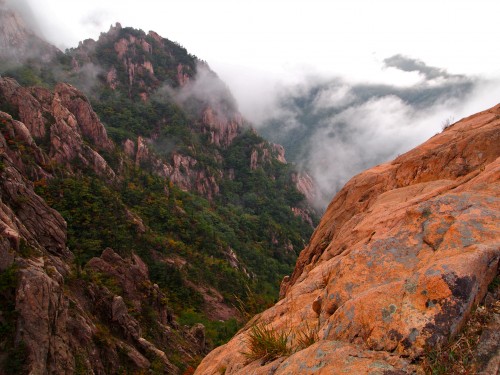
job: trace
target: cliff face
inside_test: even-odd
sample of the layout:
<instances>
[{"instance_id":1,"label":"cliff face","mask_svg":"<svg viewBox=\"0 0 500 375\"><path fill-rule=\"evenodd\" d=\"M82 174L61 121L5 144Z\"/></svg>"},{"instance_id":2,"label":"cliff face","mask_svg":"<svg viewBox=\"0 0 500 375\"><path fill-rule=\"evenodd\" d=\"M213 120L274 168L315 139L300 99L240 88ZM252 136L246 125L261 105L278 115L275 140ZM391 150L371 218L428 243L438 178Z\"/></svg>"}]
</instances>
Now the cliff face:
<instances>
[{"instance_id":1,"label":"cliff face","mask_svg":"<svg viewBox=\"0 0 500 375\"><path fill-rule=\"evenodd\" d=\"M461 330L473 310L488 292L488 286L498 274L500 245L500 105L491 109L459 121L425 143L391 162L377 166L352 178L331 202L309 244L300 254L293 274L282 282L280 302L254 319L227 344L211 352L197 369L196 374L233 374L344 373L369 374L409 373L422 371L414 364L428 350L444 344ZM305 332L315 331L315 339L305 347L294 346L295 351L266 364L261 360L250 361L243 353L248 353L251 326L261 324L288 335L290 346Z\"/></svg>"},{"instance_id":2,"label":"cliff face","mask_svg":"<svg viewBox=\"0 0 500 375\"><path fill-rule=\"evenodd\" d=\"M20 163L16 164L21 169L31 169L30 176L37 179L52 173L51 166L58 165L68 170L73 170L75 161L79 164L92 170L97 174L109 180L115 179L115 173L99 153L103 151L110 151L114 145L108 137L105 129L83 94L70 85L66 84L58 84L53 92L43 88L26 88L19 85L15 80L8 78L0 78L0 108L13 114L20 122L13 121L11 116L4 112L4 119L13 125L3 128L4 134L11 143L19 142L30 147L29 153L35 158L27 167ZM17 155L13 155L15 161Z\"/></svg>"}]
</instances>

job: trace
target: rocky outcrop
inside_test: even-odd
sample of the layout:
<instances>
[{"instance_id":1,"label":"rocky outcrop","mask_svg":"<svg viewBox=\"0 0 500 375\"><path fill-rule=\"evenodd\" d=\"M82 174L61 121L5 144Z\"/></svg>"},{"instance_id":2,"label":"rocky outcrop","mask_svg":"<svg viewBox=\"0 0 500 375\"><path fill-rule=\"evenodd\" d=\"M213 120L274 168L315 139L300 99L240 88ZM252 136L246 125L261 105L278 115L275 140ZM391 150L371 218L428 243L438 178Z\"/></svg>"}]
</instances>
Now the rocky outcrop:
<instances>
[{"instance_id":1,"label":"rocky outcrop","mask_svg":"<svg viewBox=\"0 0 500 375\"><path fill-rule=\"evenodd\" d=\"M177 87L185 86L194 74L193 68L186 64L175 61L175 49L181 47L163 38L156 33L151 31L147 34L142 31L137 31L130 28L124 28L117 22L116 25L111 27L107 33L102 33L98 41L89 39L81 43L72 53L74 62L73 67L76 72L84 70L86 65L96 65L105 67L104 73L106 84L113 90L124 89L132 96L138 95L143 101L147 101L151 95L163 84L162 80L168 75L170 81L169 85ZM111 60L98 62L95 58L95 48L105 46L107 53L114 53L116 56L107 56ZM162 54L160 66L155 65L159 61L154 59L153 54ZM165 72L166 65L171 72Z\"/></svg>"},{"instance_id":2,"label":"rocky outcrop","mask_svg":"<svg viewBox=\"0 0 500 375\"><path fill-rule=\"evenodd\" d=\"M173 322L173 315L167 308L165 301L166 297L160 290L157 284L152 284L149 278L149 272L148 268L141 258L134 254L128 259L124 259L110 248L103 250L101 257L97 258L93 258L87 263L86 268L89 272L100 273L113 280L115 284L122 292L121 296L114 296L110 311L112 320L117 320L119 315L116 311L118 306L122 305L121 301L126 300L135 312L140 312L145 306L147 300L148 306L154 309L160 323L166 325ZM137 332L131 332L131 336L138 338L141 335ZM124 310L128 314L128 307Z\"/></svg>"},{"instance_id":3,"label":"rocky outcrop","mask_svg":"<svg viewBox=\"0 0 500 375\"><path fill-rule=\"evenodd\" d=\"M264 164L270 164L273 160L277 160L281 163L286 164L285 154L285 150L281 145L273 144L261 143L254 148L251 153L250 162L250 169L255 170L260 166Z\"/></svg>"},{"instance_id":4,"label":"rocky outcrop","mask_svg":"<svg viewBox=\"0 0 500 375\"><path fill-rule=\"evenodd\" d=\"M389 163L379 165L352 178L331 202L309 244L301 253L292 276L282 283L282 299L274 306L261 314L226 345L213 351L198 367L196 374L215 374L223 368L226 374L300 373L307 369L308 373L409 373L421 371L413 362L418 360L428 347L437 348L459 332L473 309L486 295L488 285L498 273L500 247L500 105L460 121L420 146ZM317 334L316 343L291 355L283 357L263 366L261 361L250 361L241 353L248 352L249 327L259 321L279 332L291 332L296 336L314 326Z\"/></svg>"},{"instance_id":5,"label":"rocky outcrop","mask_svg":"<svg viewBox=\"0 0 500 375\"><path fill-rule=\"evenodd\" d=\"M132 140L126 140L123 146L126 154L134 160L136 165L150 170L159 176L167 178L173 183L183 190L196 192L209 199L213 198L219 194L219 181L222 177L222 171L209 171L204 168L199 166L199 161L190 156L181 154L177 152L173 152L168 163L154 154L150 149L151 140L146 139L138 136L137 147Z\"/></svg>"},{"instance_id":6,"label":"rocky outcrop","mask_svg":"<svg viewBox=\"0 0 500 375\"><path fill-rule=\"evenodd\" d=\"M58 83L55 88L55 101L59 100L62 106L66 107L74 116L77 122L82 135L84 137L90 140L93 145L99 150L106 151L110 151L113 147L112 141L108 138L106 130L96 114L93 110L87 98L79 91L74 87L65 83Z\"/></svg>"},{"instance_id":7,"label":"rocky outcrop","mask_svg":"<svg viewBox=\"0 0 500 375\"><path fill-rule=\"evenodd\" d=\"M10 125L15 124L20 126L22 124L2 116L6 114L0 113L0 123L2 127L2 132L0 136L1 180L0 190L1 194L0 230L2 231L2 238L9 240L2 243L1 252L5 255L14 250L19 250L21 246L21 239L25 245L38 251L45 248L49 253L61 256L69 256L65 246L66 238L66 223L59 213L47 206L44 200L34 193L33 186L19 171L17 166L21 166L21 171L23 168L22 159L10 151L9 142L13 139L8 137ZM30 151L25 149L26 154ZM17 160L17 165L13 160ZM44 225L40 226L41 221Z\"/></svg>"},{"instance_id":8,"label":"rocky outcrop","mask_svg":"<svg viewBox=\"0 0 500 375\"><path fill-rule=\"evenodd\" d=\"M13 79L0 77L0 99L2 104L1 108L19 119L24 125L15 125L16 129L27 128L24 132L17 131L16 138L11 141L32 145L33 153L37 165L46 167L46 173L50 175L50 170L47 166L52 162L69 170L74 170L76 161L83 166L92 170L99 175L109 180L115 179L115 173L100 154L101 151L109 151L114 147L112 142L107 136L105 128L99 120L85 96L73 87L67 84L57 84L54 93L46 89L37 87L29 88L22 87ZM6 120L14 125L19 123ZM6 114L6 119L13 117Z\"/></svg>"},{"instance_id":9,"label":"rocky outcrop","mask_svg":"<svg viewBox=\"0 0 500 375\"><path fill-rule=\"evenodd\" d=\"M182 87L186 85L190 80L190 76L186 73L184 71L184 67L180 62L177 67L177 80L179 84L180 87Z\"/></svg>"},{"instance_id":10,"label":"rocky outcrop","mask_svg":"<svg viewBox=\"0 0 500 375\"><path fill-rule=\"evenodd\" d=\"M306 198L308 202L314 202L316 198L316 186L311 176L310 176L305 172L300 172L292 174L292 180L295 184L299 192L301 192Z\"/></svg>"},{"instance_id":11,"label":"rocky outcrop","mask_svg":"<svg viewBox=\"0 0 500 375\"><path fill-rule=\"evenodd\" d=\"M202 119L202 132L208 134L211 143L224 148L230 145L235 138L241 133L242 119L240 115L235 115L229 118L222 112L208 106L203 112Z\"/></svg>"},{"instance_id":12,"label":"rocky outcrop","mask_svg":"<svg viewBox=\"0 0 500 375\"><path fill-rule=\"evenodd\" d=\"M122 339L124 344L133 347L131 360L137 364L139 368L149 368L150 363L147 357L159 358L166 372L177 372L178 370L169 360L165 352L145 337L140 322L132 315L139 316L146 310L151 310L156 318L155 322L158 333L163 340L162 346L167 346L174 322L173 314L168 310L166 303L166 297L161 291L158 285L151 283L147 266L138 255L132 255L130 259L124 259L112 250L108 248L102 253L101 257L91 259L85 267L85 272L96 278L103 277L108 281L103 285L90 285L88 289L88 303L92 306L89 310L103 321L108 322L114 330L120 333L115 339ZM106 285L113 287L114 293Z\"/></svg>"},{"instance_id":13,"label":"rocky outcrop","mask_svg":"<svg viewBox=\"0 0 500 375\"><path fill-rule=\"evenodd\" d=\"M34 192L32 184L20 173L12 159L12 145L7 142L12 139L6 137L12 122L2 117L2 136L0 136L0 156L1 160L0 177L0 272L19 268L17 275L17 284L14 303L17 319L15 337L11 337L12 350L23 344L28 350L26 356L32 373L43 373L47 370L63 373L69 373L72 356L68 354L68 341L64 334L67 321L67 302L62 295L62 281L69 271L68 263L72 258L72 254L66 247L66 223L59 213L52 209Z\"/></svg>"}]
</instances>

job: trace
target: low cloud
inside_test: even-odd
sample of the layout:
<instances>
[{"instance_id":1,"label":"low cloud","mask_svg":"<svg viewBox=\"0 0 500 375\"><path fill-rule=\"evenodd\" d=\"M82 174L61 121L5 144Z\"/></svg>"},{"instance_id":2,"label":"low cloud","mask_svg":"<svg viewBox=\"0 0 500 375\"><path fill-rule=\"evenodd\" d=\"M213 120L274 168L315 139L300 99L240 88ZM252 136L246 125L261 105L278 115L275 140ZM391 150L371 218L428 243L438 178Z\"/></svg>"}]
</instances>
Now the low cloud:
<instances>
[{"instance_id":1,"label":"low cloud","mask_svg":"<svg viewBox=\"0 0 500 375\"><path fill-rule=\"evenodd\" d=\"M374 98L358 105L351 106L338 114L325 120L323 125L315 131L309 143L308 157L303 167L311 173L318 185L319 190L317 206L324 208L332 198L335 193L355 174L372 166L388 160L410 149L423 140L430 137L439 130L442 119L448 114L444 108L435 108L432 113L419 113L413 107L396 96L389 95L378 98Z\"/></svg>"},{"instance_id":2,"label":"low cloud","mask_svg":"<svg viewBox=\"0 0 500 375\"><path fill-rule=\"evenodd\" d=\"M98 65L89 62L86 63L76 70L68 72L67 70L59 68L55 65L53 72L56 81L61 81L68 82L76 86L80 90L84 92L89 97L93 96L95 88L100 84L105 73L105 69Z\"/></svg>"},{"instance_id":3,"label":"low cloud","mask_svg":"<svg viewBox=\"0 0 500 375\"><path fill-rule=\"evenodd\" d=\"M43 37L42 29L30 6L26 0L6 0L3 4L0 2L1 9L7 9L12 10L19 13L26 25L28 29L32 31L37 35Z\"/></svg>"},{"instance_id":4,"label":"low cloud","mask_svg":"<svg viewBox=\"0 0 500 375\"><path fill-rule=\"evenodd\" d=\"M158 100L162 100L163 95L173 100L190 112L201 112L205 107L210 106L220 114L223 114L229 117L237 113L237 104L229 89L223 81L204 63L198 63L196 70L196 76L188 81L185 85L177 89L175 89L168 85L163 86L154 97Z\"/></svg>"},{"instance_id":5,"label":"low cloud","mask_svg":"<svg viewBox=\"0 0 500 375\"><path fill-rule=\"evenodd\" d=\"M449 73L443 69L428 66L422 61L398 55L384 60L384 66L407 72L417 72L423 77L420 81L408 86L366 83L352 83L340 78L305 78L301 84L288 87L284 86L274 100L268 111L269 117L257 124L261 133L274 142L284 145L287 152L287 159L311 174L317 183L318 189L316 207L323 210L336 193L354 175L373 166L390 160L396 156L409 150L443 129L443 124L453 118L457 120L464 116L487 107L478 107L478 103L485 103L488 90L495 86L491 81ZM494 94L490 100L494 104Z\"/></svg>"}]
</instances>

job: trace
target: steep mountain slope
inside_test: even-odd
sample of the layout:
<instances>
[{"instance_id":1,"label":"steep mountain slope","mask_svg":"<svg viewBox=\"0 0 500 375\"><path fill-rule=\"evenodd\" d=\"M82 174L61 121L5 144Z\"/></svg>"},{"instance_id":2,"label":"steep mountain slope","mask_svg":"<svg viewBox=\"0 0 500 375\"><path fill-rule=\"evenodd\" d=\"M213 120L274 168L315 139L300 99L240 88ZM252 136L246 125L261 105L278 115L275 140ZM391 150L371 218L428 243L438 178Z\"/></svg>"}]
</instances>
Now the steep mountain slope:
<instances>
[{"instance_id":1,"label":"steep mountain slope","mask_svg":"<svg viewBox=\"0 0 500 375\"><path fill-rule=\"evenodd\" d=\"M109 184L117 183L117 175L99 153L110 149L113 145L87 101L67 101L70 96L82 97L81 93L67 84L59 84L53 93L46 89L21 87L13 79L1 78L0 83L0 97L25 123L13 119L9 114L0 111L1 199L1 235L0 264L1 294L2 368L5 373L113 373L128 369L153 369L178 373L178 367L196 359L205 349L204 330L181 328L175 321L165 289L150 281L151 270L133 251L141 252L140 242L151 244L143 221L115 197L99 181ZM53 199L60 204L73 198L68 222L69 226L60 213L51 208L35 189L52 204L50 192L54 191ZM83 231L90 229L79 216L92 214L85 219L103 227L93 233L77 233L75 225L80 225ZM126 232L122 225L129 225L128 253L121 242ZM86 184L105 193L89 195L93 190L85 192ZM119 250L124 258L109 248L102 252L107 242ZM92 171L96 177L85 177L83 170ZM95 137L99 141L95 143L84 141ZM168 358L178 358L175 366ZM99 199L105 199L100 206L95 206ZM63 189L69 183L73 189ZM184 288L181 281L176 287ZM77 116L85 112L87 117ZM78 206L94 206L87 209ZM74 108L72 113L66 105Z\"/></svg>"},{"instance_id":2,"label":"steep mountain slope","mask_svg":"<svg viewBox=\"0 0 500 375\"><path fill-rule=\"evenodd\" d=\"M286 163L283 147L265 142L241 117L227 88L206 65L177 44L155 34L116 25L96 41L88 40L72 51L55 53L50 61L30 59L0 69L1 172L0 179L1 197L0 304L0 365L6 373L89 373L100 374L154 372L180 373L196 365L209 348L224 342L239 328L237 320L245 317L235 306L244 306L248 315L257 312L277 298L279 280L291 270L298 253L312 232L313 221L306 200L295 186L311 186Z\"/></svg>"},{"instance_id":3,"label":"steep mountain slope","mask_svg":"<svg viewBox=\"0 0 500 375\"><path fill-rule=\"evenodd\" d=\"M292 226L309 227L289 209L288 233L272 216L276 211L260 216L258 204L251 213L243 207L218 205L181 190L170 182L143 169L108 138L104 127L83 94L68 84L57 84L54 91L38 87L24 88L11 78L0 78L0 105L2 144L2 248L0 269L2 273L2 331L6 333L3 343L7 357L4 363L10 374L32 369L62 373L92 368L95 373L108 373L145 368L175 373L196 361L208 345L221 342L237 328L234 318L240 317L234 305L244 303L251 313L278 295L273 286L294 259L294 247L299 248L303 240ZM196 325L197 320L208 324L207 341L202 327ZM178 326L177 319L192 326L194 331ZM249 152L246 161L251 172L253 159ZM240 145L241 151L239 162L245 159L245 147ZM54 353L63 346L64 354ZM266 185L271 195L273 185ZM77 332L87 332L82 339ZM71 319L57 317L71 315Z\"/></svg>"},{"instance_id":4,"label":"steep mountain slope","mask_svg":"<svg viewBox=\"0 0 500 375\"><path fill-rule=\"evenodd\" d=\"M282 299L274 306L256 317L227 344L211 352L197 369L196 374L251 374L338 373L377 374L422 373L417 361L429 350L441 348L460 331L474 309L484 298L491 282L498 287L500 242L500 104L493 108L455 123L420 146L389 163L379 165L352 178L333 199L307 247L300 254L294 273L283 281L281 288ZM294 349L287 353L282 350L276 356L254 355L259 349L277 346L276 333L284 335ZM498 372L498 355L489 365L488 356L475 358L484 362L475 364L475 372L488 367ZM498 304L498 294L487 297L490 304ZM255 339L267 335L275 339ZM493 345L493 354L499 349Z\"/></svg>"},{"instance_id":5,"label":"steep mountain slope","mask_svg":"<svg viewBox=\"0 0 500 375\"><path fill-rule=\"evenodd\" d=\"M236 104L228 89L207 64L190 54L181 46L152 32L146 33L130 28L123 28L118 24L102 35L97 42L90 40L85 41L77 48L68 52L65 79L87 91L90 99L112 138L141 166L160 176L168 178L182 189L199 193L211 200L239 205L253 210L256 205L254 194L263 196L256 204L262 207L270 205L279 197L269 195L270 190L258 189L258 184L253 183L255 179L273 180L276 188L285 192L286 203L310 223L313 213L297 194L297 189L308 197L312 190L303 183L307 176L293 174L284 157L284 150L281 146L269 143L256 134L238 112ZM90 72L96 76L89 77Z\"/></svg>"}]
</instances>

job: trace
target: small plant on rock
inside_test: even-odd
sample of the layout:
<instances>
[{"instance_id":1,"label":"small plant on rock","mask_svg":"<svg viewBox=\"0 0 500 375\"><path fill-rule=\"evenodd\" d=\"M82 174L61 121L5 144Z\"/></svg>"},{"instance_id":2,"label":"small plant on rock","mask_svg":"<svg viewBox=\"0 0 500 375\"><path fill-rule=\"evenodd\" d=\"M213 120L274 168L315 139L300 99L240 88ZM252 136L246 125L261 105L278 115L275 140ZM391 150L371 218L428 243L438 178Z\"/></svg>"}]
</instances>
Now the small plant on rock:
<instances>
[{"instance_id":1,"label":"small plant on rock","mask_svg":"<svg viewBox=\"0 0 500 375\"><path fill-rule=\"evenodd\" d=\"M302 329L297 331L295 337L296 347L296 351L304 349L316 343L319 339L318 330L319 332L319 326L310 326L307 320Z\"/></svg>"},{"instance_id":2,"label":"small plant on rock","mask_svg":"<svg viewBox=\"0 0 500 375\"><path fill-rule=\"evenodd\" d=\"M271 327L263 324L256 324L250 328L247 339L248 351L243 353L249 360L254 360L261 359L265 363L272 361L280 357L290 355L292 351L288 344L288 333L283 331L278 331Z\"/></svg>"}]
</instances>

